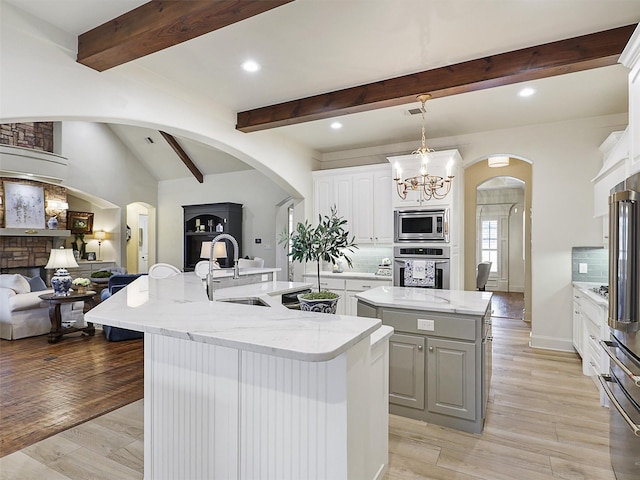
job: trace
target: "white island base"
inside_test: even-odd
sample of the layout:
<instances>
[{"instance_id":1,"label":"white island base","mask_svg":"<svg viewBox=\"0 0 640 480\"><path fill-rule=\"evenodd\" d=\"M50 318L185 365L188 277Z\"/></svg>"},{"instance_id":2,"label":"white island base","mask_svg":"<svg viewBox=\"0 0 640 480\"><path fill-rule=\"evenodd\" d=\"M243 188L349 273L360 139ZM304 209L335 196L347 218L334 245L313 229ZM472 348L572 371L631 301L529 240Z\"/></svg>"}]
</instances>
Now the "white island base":
<instances>
[{"instance_id":1,"label":"white island base","mask_svg":"<svg viewBox=\"0 0 640 480\"><path fill-rule=\"evenodd\" d=\"M388 352L382 351L372 360L369 337L361 341L346 352L327 362L308 362L158 335L145 334L145 437L154 441L145 443L145 479L368 479L381 478L387 462L386 428L381 432L372 431L378 422L388 422L385 402L381 410L371 398L386 398L383 391L371 396L369 388L370 375L379 375L378 388L383 390L386 370L382 364L372 371L372 363L387 361ZM370 445L380 441L379 433L384 435L383 458L374 463ZM372 420L370 407L380 410Z\"/></svg>"}]
</instances>

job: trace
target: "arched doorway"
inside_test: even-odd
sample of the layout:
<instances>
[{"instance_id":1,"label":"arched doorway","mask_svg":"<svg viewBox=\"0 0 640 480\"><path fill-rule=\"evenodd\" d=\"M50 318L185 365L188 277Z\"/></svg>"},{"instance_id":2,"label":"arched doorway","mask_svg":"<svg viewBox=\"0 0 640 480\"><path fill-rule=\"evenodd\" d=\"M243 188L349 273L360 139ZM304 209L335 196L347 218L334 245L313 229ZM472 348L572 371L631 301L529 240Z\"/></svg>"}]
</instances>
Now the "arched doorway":
<instances>
[{"instance_id":1,"label":"arched doorway","mask_svg":"<svg viewBox=\"0 0 640 480\"><path fill-rule=\"evenodd\" d=\"M487 182L495 178L506 177L522 182L524 189L524 200L522 206L522 226L524 266L523 276L525 307L524 317L525 321L531 321L531 214L531 197L532 167L530 162L511 156L509 165L498 168L489 167L486 158L477 162L465 169L465 217L464 221L465 251L465 290L475 290L475 273L478 255L477 240L480 236L479 228L478 205L478 187L482 191L482 185L492 185ZM515 213L511 208L504 212L505 208L485 208L485 209L485 211L493 210L495 216L507 217ZM509 281L502 278L501 289ZM490 194L480 194L480 197L490 197ZM501 182L495 179L494 184ZM500 215L495 215L496 211Z\"/></svg>"}]
</instances>

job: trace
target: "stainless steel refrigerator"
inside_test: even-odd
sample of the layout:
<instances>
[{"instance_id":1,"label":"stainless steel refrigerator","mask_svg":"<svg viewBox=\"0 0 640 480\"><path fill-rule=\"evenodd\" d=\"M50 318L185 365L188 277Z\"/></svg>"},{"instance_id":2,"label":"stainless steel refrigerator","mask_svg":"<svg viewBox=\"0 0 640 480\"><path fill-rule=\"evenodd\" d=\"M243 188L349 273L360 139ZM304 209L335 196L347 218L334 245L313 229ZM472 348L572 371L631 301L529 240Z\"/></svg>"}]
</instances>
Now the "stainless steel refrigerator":
<instances>
[{"instance_id":1,"label":"stainless steel refrigerator","mask_svg":"<svg viewBox=\"0 0 640 480\"><path fill-rule=\"evenodd\" d=\"M601 382L610 402L610 453L612 465L617 480L640 480L640 273L640 174L636 174L613 188L609 200L610 223L609 228L610 247L609 254L609 304L608 321L612 339L601 344L610 358L609 375L601 375Z\"/></svg>"}]
</instances>

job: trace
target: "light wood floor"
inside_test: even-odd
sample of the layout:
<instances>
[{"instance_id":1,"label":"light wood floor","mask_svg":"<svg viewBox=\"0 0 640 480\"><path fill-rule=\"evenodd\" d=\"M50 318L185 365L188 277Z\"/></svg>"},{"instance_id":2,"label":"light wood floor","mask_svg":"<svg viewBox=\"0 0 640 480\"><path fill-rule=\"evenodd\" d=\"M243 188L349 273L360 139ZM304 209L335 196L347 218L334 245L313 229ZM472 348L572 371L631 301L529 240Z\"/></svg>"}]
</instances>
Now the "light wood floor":
<instances>
[{"instance_id":1,"label":"light wood floor","mask_svg":"<svg viewBox=\"0 0 640 480\"><path fill-rule=\"evenodd\" d=\"M469 434L392 415L390 419L390 467L385 479L496 480L579 479L614 480L608 453L608 411L600 406L597 390L589 378L582 375L578 356L574 354L530 349L528 345L530 331L527 324L518 319L494 317L493 373L487 419L483 433L479 435ZM141 400L30 446L0 459L0 479L143 479L143 401Z\"/></svg>"}]
</instances>

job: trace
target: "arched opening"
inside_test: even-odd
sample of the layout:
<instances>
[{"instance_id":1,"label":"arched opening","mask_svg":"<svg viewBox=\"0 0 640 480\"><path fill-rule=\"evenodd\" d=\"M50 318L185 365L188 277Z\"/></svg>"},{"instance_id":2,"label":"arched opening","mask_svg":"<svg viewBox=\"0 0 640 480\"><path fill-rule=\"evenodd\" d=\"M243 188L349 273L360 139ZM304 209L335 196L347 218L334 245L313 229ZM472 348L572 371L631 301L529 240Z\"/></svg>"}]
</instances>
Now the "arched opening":
<instances>
[{"instance_id":1,"label":"arched opening","mask_svg":"<svg viewBox=\"0 0 640 480\"><path fill-rule=\"evenodd\" d=\"M483 256L495 259L487 286L487 290L514 291L522 289L524 296L524 320L531 322L531 197L532 167L530 162L510 156L509 165L496 168L490 167L486 158L476 162L465 169L465 243L465 290L475 290L476 266ZM483 220L488 230L483 237L496 240L487 243L487 247L482 249L483 231ZM518 189L522 191L521 200ZM521 235L520 240L515 237Z\"/></svg>"},{"instance_id":2,"label":"arched opening","mask_svg":"<svg viewBox=\"0 0 640 480\"><path fill-rule=\"evenodd\" d=\"M124 263L129 273L147 273L149 266L153 265L156 261L156 208L143 202L134 202L127 205L126 212L126 222L125 241L126 243Z\"/></svg>"}]
</instances>

